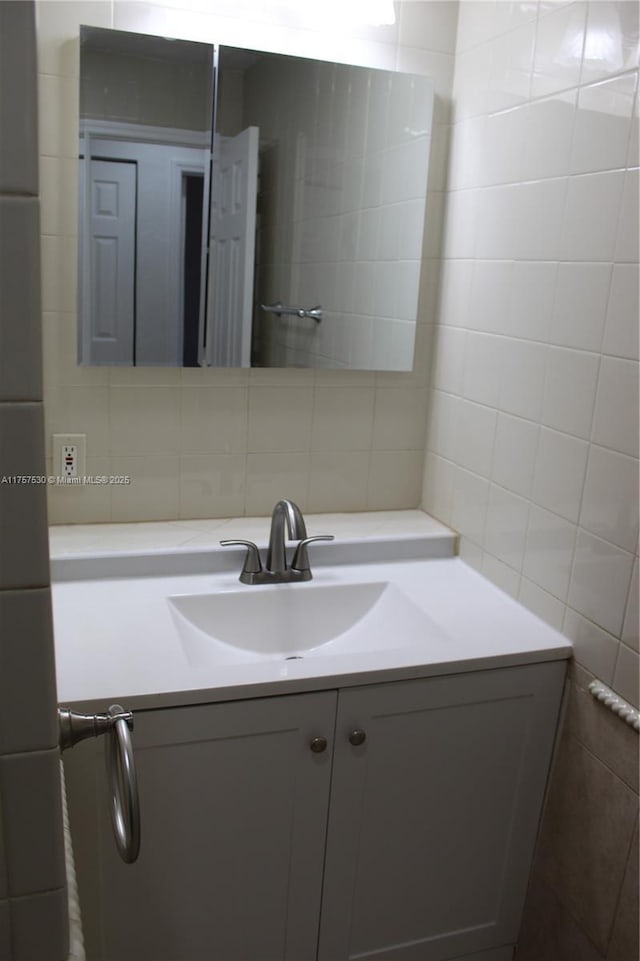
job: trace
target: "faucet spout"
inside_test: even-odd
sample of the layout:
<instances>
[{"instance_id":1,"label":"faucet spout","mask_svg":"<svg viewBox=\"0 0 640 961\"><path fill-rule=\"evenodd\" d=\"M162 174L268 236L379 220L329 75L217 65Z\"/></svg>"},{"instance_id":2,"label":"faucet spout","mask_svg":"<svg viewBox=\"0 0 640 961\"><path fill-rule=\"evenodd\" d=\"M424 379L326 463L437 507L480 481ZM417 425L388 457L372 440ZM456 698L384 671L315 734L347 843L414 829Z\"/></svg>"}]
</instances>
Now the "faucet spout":
<instances>
[{"instance_id":1,"label":"faucet spout","mask_svg":"<svg viewBox=\"0 0 640 961\"><path fill-rule=\"evenodd\" d=\"M273 510L272 517L269 543L266 561L266 567L269 572L280 574L287 570L285 543L285 523L289 539L294 540L304 540L307 536L305 522L300 508L293 502L286 498L277 502Z\"/></svg>"}]
</instances>

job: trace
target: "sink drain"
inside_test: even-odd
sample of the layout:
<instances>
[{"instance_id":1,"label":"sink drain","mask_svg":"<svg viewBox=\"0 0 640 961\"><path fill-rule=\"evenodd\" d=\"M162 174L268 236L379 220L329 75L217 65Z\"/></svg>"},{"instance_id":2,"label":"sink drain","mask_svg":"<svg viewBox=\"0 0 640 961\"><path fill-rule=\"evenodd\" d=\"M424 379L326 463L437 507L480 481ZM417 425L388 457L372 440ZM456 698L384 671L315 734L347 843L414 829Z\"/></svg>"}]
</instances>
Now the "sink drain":
<instances>
[{"instance_id":1,"label":"sink drain","mask_svg":"<svg viewBox=\"0 0 640 961\"><path fill-rule=\"evenodd\" d=\"M287 661L298 659L303 659L303 655L290 655L292 656L288 656L284 659Z\"/></svg>"}]
</instances>

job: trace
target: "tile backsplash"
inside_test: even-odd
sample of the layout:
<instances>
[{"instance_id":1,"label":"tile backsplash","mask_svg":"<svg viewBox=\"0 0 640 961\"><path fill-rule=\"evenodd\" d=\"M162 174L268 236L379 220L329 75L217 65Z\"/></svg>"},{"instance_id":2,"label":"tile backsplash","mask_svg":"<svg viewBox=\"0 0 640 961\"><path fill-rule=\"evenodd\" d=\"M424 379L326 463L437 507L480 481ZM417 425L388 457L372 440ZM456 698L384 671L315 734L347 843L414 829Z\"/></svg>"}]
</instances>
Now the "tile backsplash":
<instances>
[{"instance_id":1,"label":"tile backsplash","mask_svg":"<svg viewBox=\"0 0 640 961\"><path fill-rule=\"evenodd\" d=\"M178 4L46 0L37 4L38 19L42 225L44 370L48 473L57 473L51 459L51 433L87 433L87 474L118 474L132 478L128 487L49 488L49 516L52 523L152 520L268 513L276 498L286 493L311 511L415 508L420 503L428 377L440 246L457 4L444 2L396 3L396 24L380 27L336 26L283 5L182 2ZM320 52L330 60L423 73L434 79L436 98L432 137L424 255L414 369L408 373L374 373L322 370L109 369L76 367L76 281L78 33L80 23L312 56Z\"/></svg>"},{"instance_id":2,"label":"tile backsplash","mask_svg":"<svg viewBox=\"0 0 640 961\"><path fill-rule=\"evenodd\" d=\"M423 501L426 509L461 533L461 556L574 640L577 661L638 704L638 111L639 9L637 3L464 3L460 4L439 314L435 335Z\"/></svg>"}]
</instances>

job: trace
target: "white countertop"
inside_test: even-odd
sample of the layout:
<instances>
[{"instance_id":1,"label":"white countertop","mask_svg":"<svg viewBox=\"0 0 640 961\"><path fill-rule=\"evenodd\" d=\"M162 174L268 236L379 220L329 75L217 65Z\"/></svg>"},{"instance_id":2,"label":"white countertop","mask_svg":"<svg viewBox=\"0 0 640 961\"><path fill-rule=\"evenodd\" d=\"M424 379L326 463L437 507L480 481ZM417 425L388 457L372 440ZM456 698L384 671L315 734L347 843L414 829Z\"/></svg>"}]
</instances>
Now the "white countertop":
<instances>
[{"instance_id":1,"label":"white countertop","mask_svg":"<svg viewBox=\"0 0 640 961\"><path fill-rule=\"evenodd\" d=\"M50 557L57 558L78 554L115 553L126 551L163 551L175 549L200 549L217 547L221 539L230 538L250 539L262 546L267 544L271 517L239 517L195 520L161 521L157 522L77 525L59 525L50 528ZM420 510L304 515L309 536L323 533L330 533L341 539L391 537L407 535L429 537L456 536L449 528Z\"/></svg>"},{"instance_id":2,"label":"white countertop","mask_svg":"<svg viewBox=\"0 0 640 961\"><path fill-rule=\"evenodd\" d=\"M235 593L240 596L255 589L238 583L240 553L213 546L222 537L254 537L260 544L266 541L269 519L158 524L118 525L52 529L53 556L60 558L62 579L52 585L59 703L96 710L118 700L128 709L166 707L495 668L571 657L571 643L454 556L455 538L448 530L419 511L361 515L323 515L307 518L309 533L335 533L335 544L318 544L310 554L314 578L310 584L278 585L257 590L297 592L337 584L389 583L398 588L423 616L425 637L409 644L389 630L389 648L370 650L365 642L335 653L309 654L297 660L232 658L215 663L195 663L181 639L167 599L172 595ZM119 563L130 564L126 576L117 576ZM97 575L101 563L109 565ZM93 560L98 548L102 558Z\"/></svg>"}]
</instances>

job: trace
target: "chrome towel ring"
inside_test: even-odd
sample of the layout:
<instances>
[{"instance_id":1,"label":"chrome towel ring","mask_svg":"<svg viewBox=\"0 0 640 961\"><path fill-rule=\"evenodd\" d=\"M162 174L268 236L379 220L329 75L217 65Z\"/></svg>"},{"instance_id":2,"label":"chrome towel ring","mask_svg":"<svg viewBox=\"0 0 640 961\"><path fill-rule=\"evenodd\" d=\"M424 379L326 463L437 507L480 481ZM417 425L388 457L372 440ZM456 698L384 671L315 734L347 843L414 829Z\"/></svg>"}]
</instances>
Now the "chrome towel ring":
<instances>
[{"instance_id":1,"label":"chrome towel ring","mask_svg":"<svg viewBox=\"0 0 640 961\"><path fill-rule=\"evenodd\" d=\"M140 808L134 757L130 732L133 728L133 715L114 703L105 714L85 715L62 707L58 711L60 734L59 743L62 750L72 747L82 740L107 734L105 757L107 776L110 787L110 816L115 840L120 856L125 863L134 863L139 855L140 843Z\"/></svg>"}]
</instances>

